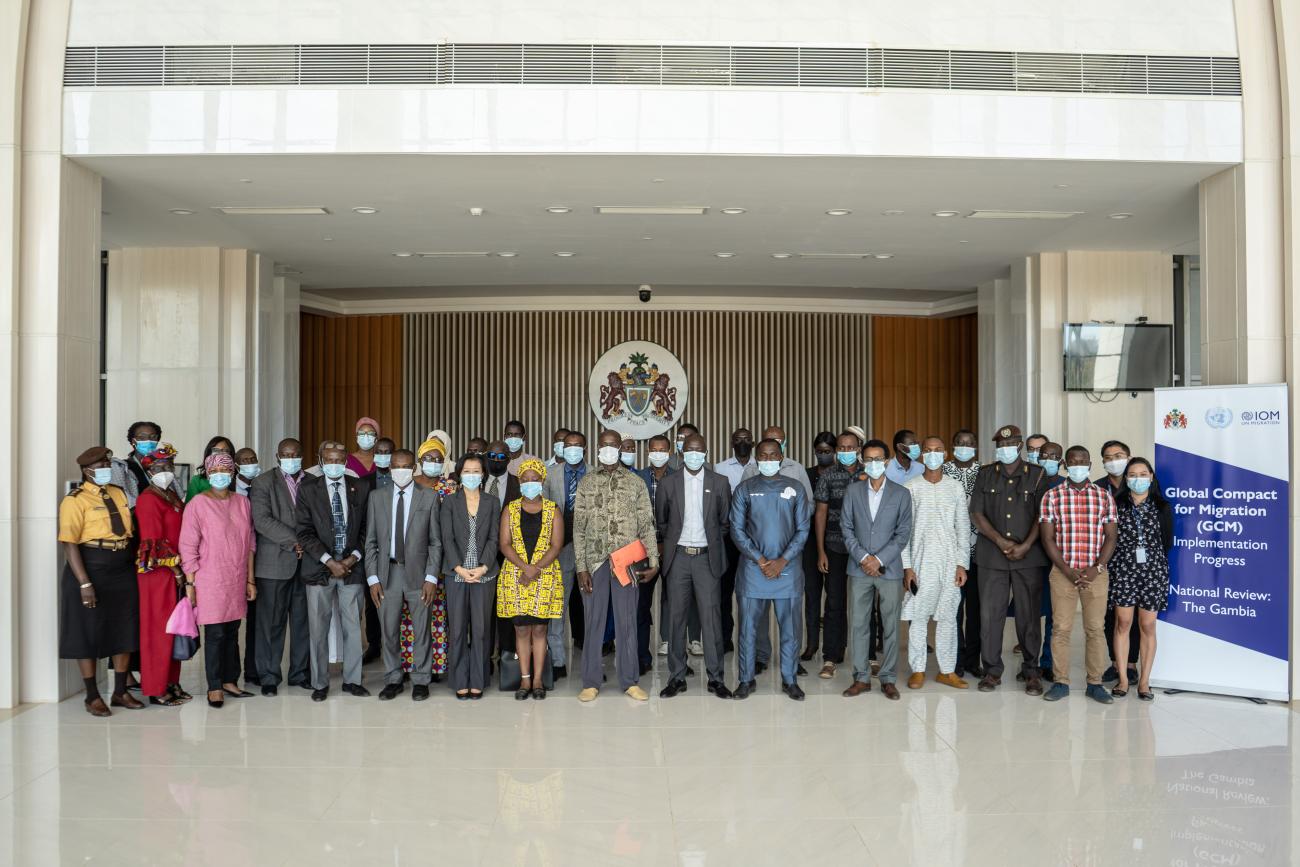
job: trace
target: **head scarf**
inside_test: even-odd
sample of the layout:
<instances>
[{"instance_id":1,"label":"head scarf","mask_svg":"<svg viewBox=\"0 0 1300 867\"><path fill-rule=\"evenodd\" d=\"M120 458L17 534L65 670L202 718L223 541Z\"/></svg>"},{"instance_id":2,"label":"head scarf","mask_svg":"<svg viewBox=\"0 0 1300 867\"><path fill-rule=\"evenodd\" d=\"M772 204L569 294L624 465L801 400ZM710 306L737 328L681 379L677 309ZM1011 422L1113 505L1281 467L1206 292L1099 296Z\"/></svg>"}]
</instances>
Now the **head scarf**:
<instances>
[{"instance_id":1,"label":"head scarf","mask_svg":"<svg viewBox=\"0 0 1300 867\"><path fill-rule=\"evenodd\" d=\"M144 470L148 471L155 462L173 460L177 453L176 449L169 443L160 443L152 452L140 458L139 463Z\"/></svg>"},{"instance_id":2,"label":"head scarf","mask_svg":"<svg viewBox=\"0 0 1300 867\"><path fill-rule=\"evenodd\" d=\"M208 456L204 462L204 467L205 473L209 475L214 472L224 472L233 474L236 470L236 464L234 458L230 455L221 452L217 452Z\"/></svg>"},{"instance_id":3,"label":"head scarf","mask_svg":"<svg viewBox=\"0 0 1300 867\"><path fill-rule=\"evenodd\" d=\"M417 451L417 460L422 460L425 454L436 447L442 452L444 459L444 476L450 476L454 471L455 462L451 458L451 450L450 437L446 432L436 428L428 434L426 440L422 443Z\"/></svg>"},{"instance_id":4,"label":"head scarf","mask_svg":"<svg viewBox=\"0 0 1300 867\"><path fill-rule=\"evenodd\" d=\"M369 417L361 417L356 423L354 427L354 432L359 432L362 427L367 424L373 427L377 438L382 436L381 428L378 422Z\"/></svg>"},{"instance_id":5,"label":"head scarf","mask_svg":"<svg viewBox=\"0 0 1300 867\"><path fill-rule=\"evenodd\" d=\"M849 432L855 435L859 439L860 447L866 443L868 438L863 428L859 426L851 425L845 429Z\"/></svg>"},{"instance_id":6,"label":"head scarf","mask_svg":"<svg viewBox=\"0 0 1300 867\"><path fill-rule=\"evenodd\" d=\"M530 458L520 463L518 471L518 476L522 477L525 472L531 470L535 472L540 476L540 480L544 482L547 476L547 471L543 462L535 458Z\"/></svg>"}]
</instances>

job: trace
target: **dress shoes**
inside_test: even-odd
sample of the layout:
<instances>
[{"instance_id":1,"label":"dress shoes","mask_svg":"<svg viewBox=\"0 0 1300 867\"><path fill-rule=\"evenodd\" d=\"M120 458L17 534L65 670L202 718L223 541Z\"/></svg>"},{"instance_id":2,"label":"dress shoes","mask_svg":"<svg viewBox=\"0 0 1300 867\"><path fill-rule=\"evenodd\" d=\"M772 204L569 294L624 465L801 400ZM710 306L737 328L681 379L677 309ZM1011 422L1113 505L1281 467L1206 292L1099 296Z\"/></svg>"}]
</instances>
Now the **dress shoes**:
<instances>
[{"instance_id":1,"label":"dress shoes","mask_svg":"<svg viewBox=\"0 0 1300 867\"><path fill-rule=\"evenodd\" d=\"M817 646L808 646L800 656L800 659L804 661L808 661L812 660L817 650Z\"/></svg>"},{"instance_id":2,"label":"dress shoes","mask_svg":"<svg viewBox=\"0 0 1300 867\"><path fill-rule=\"evenodd\" d=\"M748 698L753 692L753 687L751 686L751 682L741 682L734 692L732 697L736 700L743 700Z\"/></svg>"},{"instance_id":3,"label":"dress shoes","mask_svg":"<svg viewBox=\"0 0 1300 867\"><path fill-rule=\"evenodd\" d=\"M871 684L868 682L854 680L853 684L842 692L842 696L852 698L867 692L871 691Z\"/></svg>"},{"instance_id":4,"label":"dress shoes","mask_svg":"<svg viewBox=\"0 0 1300 867\"><path fill-rule=\"evenodd\" d=\"M368 697L372 694L365 687L359 684L350 684L344 683L343 688L344 692L355 697Z\"/></svg>"},{"instance_id":5,"label":"dress shoes","mask_svg":"<svg viewBox=\"0 0 1300 867\"><path fill-rule=\"evenodd\" d=\"M796 675L798 676L807 676L808 672L802 664L797 664Z\"/></svg>"},{"instance_id":6,"label":"dress shoes","mask_svg":"<svg viewBox=\"0 0 1300 867\"><path fill-rule=\"evenodd\" d=\"M552 671L553 679L558 680L567 677L567 665L559 665L553 666Z\"/></svg>"},{"instance_id":7,"label":"dress shoes","mask_svg":"<svg viewBox=\"0 0 1300 867\"><path fill-rule=\"evenodd\" d=\"M761 674L767 669L768 663L763 661L759 661L755 663L755 674Z\"/></svg>"},{"instance_id":8,"label":"dress shoes","mask_svg":"<svg viewBox=\"0 0 1300 867\"><path fill-rule=\"evenodd\" d=\"M728 699L734 697L732 692L722 681L710 681L707 688L709 692L722 699Z\"/></svg>"},{"instance_id":9,"label":"dress shoes","mask_svg":"<svg viewBox=\"0 0 1300 867\"><path fill-rule=\"evenodd\" d=\"M313 687L309 682L299 681L289 681L289 687L296 687L313 692Z\"/></svg>"},{"instance_id":10,"label":"dress shoes","mask_svg":"<svg viewBox=\"0 0 1300 867\"><path fill-rule=\"evenodd\" d=\"M791 700L802 701L805 699L805 693L799 686L796 681L795 683L782 683L782 690Z\"/></svg>"},{"instance_id":11,"label":"dress shoes","mask_svg":"<svg viewBox=\"0 0 1300 867\"><path fill-rule=\"evenodd\" d=\"M388 701L393 699L404 691L401 683L395 684L386 684L378 695L378 699L382 701Z\"/></svg>"},{"instance_id":12,"label":"dress shoes","mask_svg":"<svg viewBox=\"0 0 1300 867\"><path fill-rule=\"evenodd\" d=\"M268 697L275 697L278 693L278 689L276 685L272 684L265 684L261 686L261 695Z\"/></svg>"},{"instance_id":13,"label":"dress shoes","mask_svg":"<svg viewBox=\"0 0 1300 867\"><path fill-rule=\"evenodd\" d=\"M683 680L672 680L664 687L659 694L661 698L671 698L687 691L687 683Z\"/></svg>"},{"instance_id":14,"label":"dress shoes","mask_svg":"<svg viewBox=\"0 0 1300 867\"><path fill-rule=\"evenodd\" d=\"M828 660L824 662L818 676L822 679L830 679L834 677L836 666L834 662Z\"/></svg>"},{"instance_id":15,"label":"dress shoes","mask_svg":"<svg viewBox=\"0 0 1300 867\"><path fill-rule=\"evenodd\" d=\"M647 663L642 663L639 667L639 675L644 676L650 673L653 669L653 664Z\"/></svg>"},{"instance_id":16,"label":"dress shoes","mask_svg":"<svg viewBox=\"0 0 1300 867\"><path fill-rule=\"evenodd\" d=\"M110 703L111 707L119 707L129 709L140 709L146 706L132 695L128 690L120 694L115 694L111 696Z\"/></svg>"},{"instance_id":17,"label":"dress shoes","mask_svg":"<svg viewBox=\"0 0 1300 867\"><path fill-rule=\"evenodd\" d=\"M324 688L322 689L314 689L310 698L315 702L322 702L326 700L329 692L329 688Z\"/></svg>"},{"instance_id":18,"label":"dress shoes","mask_svg":"<svg viewBox=\"0 0 1300 867\"><path fill-rule=\"evenodd\" d=\"M881 685L881 691L886 698L892 700L899 700L901 697L895 684L891 683L886 683Z\"/></svg>"},{"instance_id":19,"label":"dress shoes","mask_svg":"<svg viewBox=\"0 0 1300 867\"><path fill-rule=\"evenodd\" d=\"M941 673L936 676L936 682L946 685L953 688L965 690L969 685L966 681L953 672L947 674Z\"/></svg>"},{"instance_id":20,"label":"dress shoes","mask_svg":"<svg viewBox=\"0 0 1300 867\"><path fill-rule=\"evenodd\" d=\"M426 701L429 697L429 689L428 685L417 684L412 687L412 701Z\"/></svg>"},{"instance_id":21,"label":"dress shoes","mask_svg":"<svg viewBox=\"0 0 1300 867\"><path fill-rule=\"evenodd\" d=\"M1043 690L1042 681L1036 671L1027 676L1025 691L1027 695L1034 696L1039 696L1043 695Z\"/></svg>"},{"instance_id":22,"label":"dress shoes","mask_svg":"<svg viewBox=\"0 0 1300 867\"><path fill-rule=\"evenodd\" d=\"M915 672L909 676L907 683L908 689L919 689L925 684L925 675L921 672Z\"/></svg>"},{"instance_id":23,"label":"dress shoes","mask_svg":"<svg viewBox=\"0 0 1300 867\"><path fill-rule=\"evenodd\" d=\"M1000 678L994 675L986 673L977 685L977 689L982 692L990 692L995 691L1001 682Z\"/></svg>"}]
</instances>

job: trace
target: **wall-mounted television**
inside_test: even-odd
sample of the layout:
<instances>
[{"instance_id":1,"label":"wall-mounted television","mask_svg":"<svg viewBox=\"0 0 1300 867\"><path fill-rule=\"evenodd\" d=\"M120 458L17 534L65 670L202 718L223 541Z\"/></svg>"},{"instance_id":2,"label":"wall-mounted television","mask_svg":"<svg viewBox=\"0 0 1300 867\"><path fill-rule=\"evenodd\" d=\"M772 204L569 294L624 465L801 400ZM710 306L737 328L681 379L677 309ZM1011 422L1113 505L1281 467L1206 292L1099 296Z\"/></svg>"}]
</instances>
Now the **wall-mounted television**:
<instances>
[{"instance_id":1,"label":"wall-mounted television","mask_svg":"<svg viewBox=\"0 0 1300 867\"><path fill-rule=\"evenodd\" d=\"M1119 391L1146 391L1173 385L1173 326L1166 324L1149 324L1067 323L1064 327L1064 390L1069 391L1100 392Z\"/></svg>"}]
</instances>

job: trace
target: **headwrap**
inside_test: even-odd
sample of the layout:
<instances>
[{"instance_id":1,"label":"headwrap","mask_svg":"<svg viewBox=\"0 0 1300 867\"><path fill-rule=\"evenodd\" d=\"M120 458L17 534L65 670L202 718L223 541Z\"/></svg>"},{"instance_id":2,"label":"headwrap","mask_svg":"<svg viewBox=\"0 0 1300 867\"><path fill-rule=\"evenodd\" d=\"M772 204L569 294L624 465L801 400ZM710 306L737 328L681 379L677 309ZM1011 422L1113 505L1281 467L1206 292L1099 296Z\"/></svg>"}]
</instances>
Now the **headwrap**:
<instances>
[{"instance_id":1,"label":"headwrap","mask_svg":"<svg viewBox=\"0 0 1300 867\"><path fill-rule=\"evenodd\" d=\"M417 452L417 460L421 460L426 453L436 447L442 451L444 458L444 476L450 476L454 471L455 462L452 458L450 437L446 432L440 429L434 429L428 433L427 438L420 446Z\"/></svg>"},{"instance_id":2,"label":"headwrap","mask_svg":"<svg viewBox=\"0 0 1300 867\"><path fill-rule=\"evenodd\" d=\"M525 472L530 470L536 472L540 476L540 480L544 482L547 476L547 471L544 463L536 458L529 458L520 464L518 470L518 476L522 477Z\"/></svg>"},{"instance_id":3,"label":"headwrap","mask_svg":"<svg viewBox=\"0 0 1300 867\"><path fill-rule=\"evenodd\" d=\"M381 428L378 422L369 417L361 417L356 423L354 427L354 432L359 432L362 427L367 424L374 428L376 437L382 436Z\"/></svg>"},{"instance_id":4,"label":"headwrap","mask_svg":"<svg viewBox=\"0 0 1300 867\"><path fill-rule=\"evenodd\" d=\"M849 432L855 435L859 439L860 445L865 445L868 439L864 429L860 426L850 425L845 429Z\"/></svg>"},{"instance_id":5,"label":"headwrap","mask_svg":"<svg viewBox=\"0 0 1300 867\"><path fill-rule=\"evenodd\" d=\"M173 461L178 451L169 443L160 443L152 452L140 458L139 463L144 470L149 470L153 464L162 461Z\"/></svg>"},{"instance_id":6,"label":"headwrap","mask_svg":"<svg viewBox=\"0 0 1300 867\"><path fill-rule=\"evenodd\" d=\"M204 460L204 472L209 475L214 472L225 472L233 474L236 470L236 464L233 457L223 452L214 452Z\"/></svg>"}]
</instances>

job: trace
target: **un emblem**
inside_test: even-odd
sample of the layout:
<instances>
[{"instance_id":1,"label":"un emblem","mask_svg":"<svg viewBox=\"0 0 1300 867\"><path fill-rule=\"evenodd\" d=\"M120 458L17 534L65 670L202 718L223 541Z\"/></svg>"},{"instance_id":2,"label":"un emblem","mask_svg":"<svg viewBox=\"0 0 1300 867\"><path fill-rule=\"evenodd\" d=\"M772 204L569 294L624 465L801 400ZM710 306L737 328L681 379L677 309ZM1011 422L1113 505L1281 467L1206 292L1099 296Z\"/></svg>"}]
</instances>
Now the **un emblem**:
<instances>
[{"instance_id":1,"label":"un emblem","mask_svg":"<svg viewBox=\"0 0 1300 867\"><path fill-rule=\"evenodd\" d=\"M1233 412L1228 408L1220 406L1208 409L1205 414L1205 423L1212 428L1219 429L1224 429L1231 425L1233 418Z\"/></svg>"}]
</instances>

